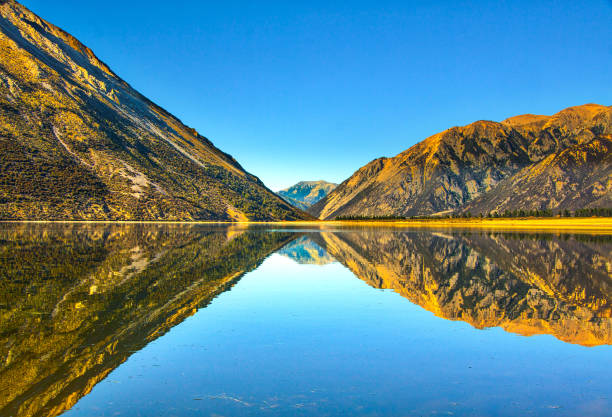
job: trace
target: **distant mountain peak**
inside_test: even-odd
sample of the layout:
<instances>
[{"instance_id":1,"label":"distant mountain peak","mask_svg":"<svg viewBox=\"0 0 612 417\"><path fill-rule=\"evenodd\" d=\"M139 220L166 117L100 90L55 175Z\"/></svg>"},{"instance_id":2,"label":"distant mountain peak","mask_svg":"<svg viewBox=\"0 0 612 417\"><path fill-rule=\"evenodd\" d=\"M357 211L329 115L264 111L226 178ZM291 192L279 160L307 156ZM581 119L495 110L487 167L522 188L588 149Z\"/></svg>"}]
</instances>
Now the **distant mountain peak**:
<instances>
[{"instance_id":1,"label":"distant mountain peak","mask_svg":"<svg viewBox=\"0 0 612 417\"><path fill-rule=\"evenodd\" d=\"M336 184L322 180L316 181L301 181L292 186L278 192L278 195L287 201L300 209L305 210L323 198L337 187L337 184Z\"/></svg>"}]
</instances>

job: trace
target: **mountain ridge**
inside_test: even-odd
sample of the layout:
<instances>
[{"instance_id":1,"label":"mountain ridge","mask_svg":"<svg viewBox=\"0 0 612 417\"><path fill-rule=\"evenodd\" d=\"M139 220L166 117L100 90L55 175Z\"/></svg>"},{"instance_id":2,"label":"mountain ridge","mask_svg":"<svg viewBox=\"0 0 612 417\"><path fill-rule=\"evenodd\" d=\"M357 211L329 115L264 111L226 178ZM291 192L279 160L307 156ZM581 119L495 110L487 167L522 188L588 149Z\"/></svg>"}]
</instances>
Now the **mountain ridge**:
<instances>
[{"instance_id":1,"label":"mountain ridge","mask_svg":"<svg viewBox=\"0 0 612 417\"><path fill-rule=\"evenodd\" d=\"M608 135L612 134L612 107L593 104L566 108L552 116L530 115L517 116L498 122L480 120L465 126L453 127L429 137L392 158L378 158L360 168L326 197L307 210L321 219L332 219L339 216L353 215L366 216L407 216L430 215L442 212L462 212L476 198L489 195L492 200L498 184L527 168L543 161L549 156L562 152L574 146L582 146L595 139L606 143ZM524 200L515 202L511 199L494 204L481 204L483 209L501 211L508 209L566 209L565 205L557 206L541 196L528 203ZM597 204L598 196L579 195L568 206L587 207L591 204ZM608 200L612 190L612 180L594 185ZM602 177L610 178L612 167L603 153ZM603 145L599 152L606 152ZM563 198L567 201L571 196L567 195ZM581 178L587 171L580 173Z\"/></svg>"},{"instance_id":2,"label":"mountain ridge","mask_svg":"<svg viewBox=\"0 0 612 417\"><path fill-rule=\"evenodd\" d=\"M45 21L14 0L0 2L0 147L4 163L0 169L0 219L73 220L294 220L311 218L278 197L256 177L248 172L231 156L214 146L211 141L135 90L119 77L86 46L67 32Z\"/></svg>"}]
</instances>

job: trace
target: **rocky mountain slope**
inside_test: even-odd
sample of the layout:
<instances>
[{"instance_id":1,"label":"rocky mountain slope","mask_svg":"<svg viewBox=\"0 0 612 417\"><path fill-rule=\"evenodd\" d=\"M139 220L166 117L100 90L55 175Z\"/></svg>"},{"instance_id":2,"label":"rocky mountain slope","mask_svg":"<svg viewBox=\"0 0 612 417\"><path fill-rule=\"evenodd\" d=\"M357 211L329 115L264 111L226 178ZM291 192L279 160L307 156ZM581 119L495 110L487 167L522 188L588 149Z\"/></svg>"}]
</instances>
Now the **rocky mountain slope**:
<instances>
[{"instance_id":1,"label":"rocky mountain slope","mask_svg":"<svg viewBox=\"0 0 612 417\"><path fill-rule=\"evenodd\" d=\"M332 183L320 180L321 181L302 181L286 189L279 191L278 194L289 203L303 210L305 210L323 198L337 187L337 184Z\"/></svg>"},{"instance_id":2,"label":"rocky mountain slope","mask_svg":"<svg viewBox=\"0 0 612 417\"><path fill-rule=\"evenodd\" d=\"M530 210L548 208L559 210L575 210L587 207L598 208L612 207L612 137L609 135L596 138L588 142L575 145L548 156L538 163L525 167L514 175L500 182L493 192L484 194L467 204L462 211L473 213L489 213L493 211L502 212L506 209L525 209Z\"/></svg>"},{"instance_id":3,"label":"rocky mountain slope","mask_svg":"<svg viewBox=\"0 0 612 417\"><path fill-rule=\"evenodd\" d=\"M40 18L14 0L0 0L0 219L15 219L212 220L286 220L309 218L265 187L259 179L245 171L234 159L214 146L210 141L134 90L74 37Z\"/></svg>"},{"instance_id":4,"label":"rocky mountain slope","mask_svg":"<svg viewBox=\"0 0 612 417\"><path fill-rule=\"evenodd\" d=\"M429 232L391 233L372 229L356 233L338 232L313 235L315 241L360 278L375 288L391 289L439 317L466 322L477 328L500 327L507 331L523 335L550 334L563 341L588 346L612 344L612 286L606 266L610 261L610 243L590 242L587 236L566 238L549 235L545 238L504 233L492 234L469 233L450 235Z\"/></svg>"},{"instance_id":5,"label":"rocky mountain slope","mask_svg":"<svg viewBox=\"0 0 612 417\"><path fill-rule=\"evenodd\" d=\"M463 127L454 127L428 138L395 157L377 159L361 168L326 197L311 207L308 211L324 220L341 216L407 216L469 211L473 213L522 209L572 209L578 207L608 207L612 198L612 166L610 162L610 143L612 131L612 107L589 104L566 109L552 116L522 115L501 122L479 121Z\"/></svg>"}]
</instances>

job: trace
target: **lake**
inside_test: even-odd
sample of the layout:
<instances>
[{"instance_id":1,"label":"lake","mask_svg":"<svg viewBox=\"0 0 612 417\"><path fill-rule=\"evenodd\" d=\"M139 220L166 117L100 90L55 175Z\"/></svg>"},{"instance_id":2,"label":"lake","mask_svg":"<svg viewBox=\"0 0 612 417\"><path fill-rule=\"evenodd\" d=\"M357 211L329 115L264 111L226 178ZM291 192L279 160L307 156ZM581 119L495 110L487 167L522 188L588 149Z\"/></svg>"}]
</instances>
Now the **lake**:
<instances>
[{"instance_id":1,"label":"lake","mask_svg":"<svg viewBox=\"0 0 612 417\"><path fill-rule=\"evenodd\" d=\"M218 226L179 224L7 224L0 224L0 417L47 416L481 416L611 416L612 396L612 236L604 233L548 233L470 230L420 230L378 227L326 228Z\"/></svg>"}]
</instances>

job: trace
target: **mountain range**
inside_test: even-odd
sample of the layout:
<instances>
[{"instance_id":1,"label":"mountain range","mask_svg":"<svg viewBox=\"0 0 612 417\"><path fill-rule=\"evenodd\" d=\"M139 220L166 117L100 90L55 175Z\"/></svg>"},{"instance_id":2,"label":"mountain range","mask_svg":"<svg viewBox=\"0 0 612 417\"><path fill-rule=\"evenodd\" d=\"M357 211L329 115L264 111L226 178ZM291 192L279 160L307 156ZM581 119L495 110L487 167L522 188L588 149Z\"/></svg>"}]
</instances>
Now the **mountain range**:
<instances>
[{"instance_id":1,"label":"mountain range","mask_svg":"<svg viewBox=\"0 0 612 417\"><path fill-rule=\"evenodd\" d=\"M339 186L323 181L304 181L275 194L231 156L214 146L212 142L133 89L82 43L69 34L39 17L14 0L0 0L0 220L171 220L262 221L332 219L340 217L415 216L499 213L518 210L549 210L554 211L612 207L612 107L590 104L568 108L552 116L524 114L500 122L480 121L461 127L454 127L430 137L392 158L378 158L361 168Z\"/></svg>"},{"instance_id":2,"label":"mountain range","mask_svg":"<svg viewBox=\"0 0 612 417\"><path fill-rule=\"evenodd\" d=\"M321 180L319 181L302 181L290 187L280 191L278 193L281 197L291 204L303 210L307 210L311 206L323 198L337 187L337 184L332 183Z\"/></svg>"},{"instance_id":3,"label":"mountain range","mask_svg":"<svg viewBox=\"0 0 612 417\"><path fill-rule=\"evenodd\" d=\"M89 49L71 35L42 19L14 0L0 0L0 189L0 219L75 220L285 220L309 219L309 215L293 207L271 191L255 176L245 171L235 159L214 146L212 142L136 91L118 76Z\"/></svg>"},{"instance_id":4,"label":"mountain range","mask_svg":"<svg viewBox=\"0 0 612 417\"><path fill-rule=\"evenodd\" d=\"M454 127L430 137L392 158L379 158L362 167L324 198L307 210L321 219L333 219L340 216L408 216L437 215L455 213L480 213L503 212L507 210L555 210L612 207L612 108L595 104L568 108L552 116L524 115L510 118L501 122L479 121L463 127Z\"/></svg>"}]
</instances>

